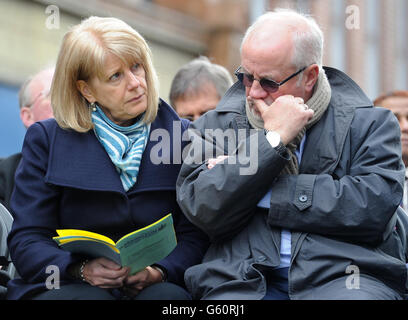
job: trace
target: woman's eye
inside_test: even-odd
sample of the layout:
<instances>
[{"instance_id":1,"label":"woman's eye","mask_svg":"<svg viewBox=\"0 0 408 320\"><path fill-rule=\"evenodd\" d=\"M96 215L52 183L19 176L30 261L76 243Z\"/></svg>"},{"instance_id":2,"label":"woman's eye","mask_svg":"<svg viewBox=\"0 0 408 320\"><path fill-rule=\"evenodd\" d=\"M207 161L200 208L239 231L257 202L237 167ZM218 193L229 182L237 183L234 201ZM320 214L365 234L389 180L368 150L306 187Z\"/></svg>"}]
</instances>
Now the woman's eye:
<instances>
[{"instance_id":1,"label":"woman's eye","mask_svg":"<svg viewBox=\"0 0 408 320\"><path fill-rule=\"evenodd\" d=\"M139 69L140 65L141 64L137 63L132 66L132 70L136 71L137 70Z\"/></svg>"},{"instance_id":2,"label":"woman's eye","mask_svg":"<svg viewBox=\"0 0 408 320\"><path fill-rule=\"evenodd\" d=\"M120 73L118 72L114 74L113 74L109 79L113 81L113 80L117 80L120 76Z\"/></svg>"}]
</instances>

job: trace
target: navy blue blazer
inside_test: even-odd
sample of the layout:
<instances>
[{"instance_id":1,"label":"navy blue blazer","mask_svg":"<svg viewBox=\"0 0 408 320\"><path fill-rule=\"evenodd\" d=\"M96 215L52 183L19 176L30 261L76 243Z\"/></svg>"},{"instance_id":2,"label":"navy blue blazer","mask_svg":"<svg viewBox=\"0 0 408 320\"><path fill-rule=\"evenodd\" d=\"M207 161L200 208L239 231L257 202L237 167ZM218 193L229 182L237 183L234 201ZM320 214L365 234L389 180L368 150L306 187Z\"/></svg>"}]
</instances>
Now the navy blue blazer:
<instances>
[{"instance_id":1,"label":"navy blue blazer","mask_svg":"<svg viewBox=\"0 0 408 320\"><path fill-rule=\"evenodd\" d=\"M22 151L22 159L16 173L15 189L11 201L11 210L15 220L8 241L12 259L21 278L10 281L8 285L8 299L19 299L46 289L45 282L50 275L46 268L51 265L58 266L60 273L61 285L74 281L67 272L67 266L78 261L80 257L60 249L52 239L56 234L55 230L62 228L82 229L106 235L115 241L126 234L151 223L172 212L178 242L177 246L169 256L157 263L167 270L168 280L184 286L183 278L185 269L192 265L200 263L208 245L208 239L203 233L189 222L182 213L176 201L176 181L181 165L181 151L185 145L180 134L187 129L188 121L180 120L174 110L161 100L157 117L151 125L150 137L143 155L136 184L128 192L124 191L118 173L103 147L98 141L93 131L82 133L61 129L53 118L32 125L27 132ZM165 132L169 133L168 137L157 138ZM156 163L161 159L170 160L160 164Z\"/></svg>"}]
</instances>

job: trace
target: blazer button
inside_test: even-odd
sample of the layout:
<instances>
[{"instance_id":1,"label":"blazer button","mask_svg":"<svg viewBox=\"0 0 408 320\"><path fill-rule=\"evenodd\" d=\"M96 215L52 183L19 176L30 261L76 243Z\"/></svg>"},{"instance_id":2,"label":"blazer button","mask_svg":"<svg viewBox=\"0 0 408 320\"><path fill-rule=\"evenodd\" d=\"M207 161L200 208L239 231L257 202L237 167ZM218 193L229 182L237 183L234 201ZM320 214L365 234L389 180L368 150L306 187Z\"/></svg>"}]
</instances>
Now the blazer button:
<instances>
[{"instance_id":1,"label":"blazer button","mask_svg":"<svg viewBox=\"0 0 408 320\"><path fill-rule=\"evenodd\" d=\"M307 195L303 195L305 194L301 195L300 195L298 199L299 199L299 201L303 203L307 201L308 199Z\"/></svg>"}]
</instances>

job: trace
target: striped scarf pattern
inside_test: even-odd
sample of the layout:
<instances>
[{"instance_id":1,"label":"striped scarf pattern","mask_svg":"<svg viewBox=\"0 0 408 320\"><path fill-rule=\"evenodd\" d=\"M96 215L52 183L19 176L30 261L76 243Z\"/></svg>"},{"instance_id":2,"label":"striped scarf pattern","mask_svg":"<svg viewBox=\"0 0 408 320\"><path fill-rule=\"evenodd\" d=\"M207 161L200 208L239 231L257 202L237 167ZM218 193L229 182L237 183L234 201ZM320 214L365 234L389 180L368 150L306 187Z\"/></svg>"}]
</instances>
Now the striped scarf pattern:
<instances>
[{"instance_id":1,"label":"striped scarf pattern","mask_svg":"<svg viewBox=\"0 0 408 320\"><path fill-rule=\"evenodd\" d=\"M118 171L124 190L127 191L136 183L142 156L146 146L150 130L150 126L139 120L135 124L125 127L120 126L111 121L104 113L99 106L96 106L96 111L92 111L92 121L94 125L94 131L96 136L106 151Z\"/></svg>"}]
</instances>

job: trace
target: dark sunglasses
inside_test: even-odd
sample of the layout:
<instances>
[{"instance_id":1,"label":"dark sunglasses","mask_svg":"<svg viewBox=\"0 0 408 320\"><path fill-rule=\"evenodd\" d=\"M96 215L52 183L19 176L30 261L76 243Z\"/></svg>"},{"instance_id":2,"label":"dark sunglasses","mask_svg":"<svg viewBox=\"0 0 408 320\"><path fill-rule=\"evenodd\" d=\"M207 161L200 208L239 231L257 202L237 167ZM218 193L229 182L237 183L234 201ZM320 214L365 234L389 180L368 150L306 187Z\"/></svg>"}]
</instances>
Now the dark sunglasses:
<instances>
[{"instance_id":1,"label":"dark sunglasses","mask_svg":"<svg viewBox=\"0 0 408 320\"><path fill-rule=\"evenodd\" d=\"M273 80L271 80L263 78L259 79L260 80L254 78L253 75L245 73L239 71L242 67L240 66L234 73L240 82L246 87L250 88L252 85L254 80L258 80L260 84L263 89L264 90L269 93L273 93L277 91L281 85L282 85L306 69L308 67L305 67L299 70L284 80L278 83Z\"/></svg>"}]
</instances>

